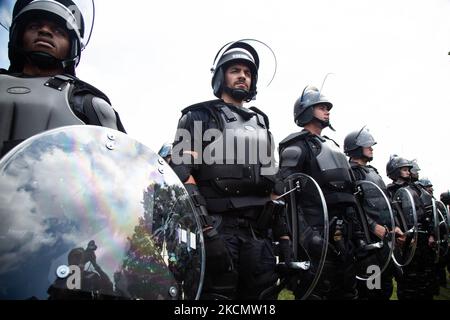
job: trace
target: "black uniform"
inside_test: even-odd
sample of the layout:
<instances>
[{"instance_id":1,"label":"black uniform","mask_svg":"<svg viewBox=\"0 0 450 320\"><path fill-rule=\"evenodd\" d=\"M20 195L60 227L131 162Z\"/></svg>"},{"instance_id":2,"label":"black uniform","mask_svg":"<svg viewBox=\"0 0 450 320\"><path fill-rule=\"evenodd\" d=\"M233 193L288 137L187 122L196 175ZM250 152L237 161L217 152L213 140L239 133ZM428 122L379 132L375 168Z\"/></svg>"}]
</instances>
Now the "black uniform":
<instances>
[{"instance_id":1,"label":"black uniform","mask_svg":"<svg viewBox=\"0 0 450 320\"><path fill-rule=\"evenodd\" d=\"M441 202L446 206L447 210L450 210L450 206L449 208L450 202L450 191L448 191L441 194L440 197ZM444 264L446 264L447 272L450 272L450 250L444 258ZM441 285L442 286L447 286L447 281L445 281L445 285L443 282ZM445 266L444 269L445 277L447 277L445 270Z\"/></svg>"},{"instance_id":2,"label":"black uniform","mask_svg":"<svg viewBox=\"0 0 450 320\"><path fill-rule=\"evenodd\" d=\"M299 172L309 175L315 179L322 189L327 204L330 224L330 241L325 264L320 280L309 299L356 299L358 295L356 287L355 255L359 241L363 239L360 222L356 215L356 200L353 194L354 179L352 176L351 169L344 154L338 149L338 145L329 138L315 135L306 130L291 135L281 142L279 147L280 163L279 180L283 180L292 174ZM320 222L322 214L319 208L313 206L309 207L305 203L302 209L304 214L313 230L321 230ZM281 184L277 183L277 193L282 194Z\"/></svg>"},{"instance_id":3,"label":"black uniform","mask_svg":"<svg viewBox=\"0 0 450 320\"><path fill-rule=\"evenodd\" d=\"M431 195L418 188L417 184L404 182L406 183L393 183L387 186L389 192L392 198L399 188L405 188L411 192L416 210L418 222L418 241L416 250L412 261L406 266L402 268L402 272L396 272L397 288L397 295L399 300L432 300L435 289L436 278L435 275L435 265L434 263L435 253L432 248L428 245L428 237L433 234L432 217L432 200Z\"/></svg>"},{"instance_id":4,"label":"black uniform","mask_svg":"<svg viewBox=\"0 0 450 320\"><path fill-rule=\"evenodd\" d=\"M58 75L51 77L32 77L21 74L11 74L4 70L0 70L0 89L2 93L0 97L0 157L22 141L41 132L63 126L84 124L104 126L124 132L125 130L116 111L111 107L108 97L99 90L71 75Z\"/></svg>"},{"instance_id":5,"label":"black uniform","mask_svg":"<svg viewBox=\"0 0 450 320\"><path fill-rule=\"evenodd\" d=\"M379 300L389 300L393 291L393 286L392 282L394 267L392 262L381 275L381 289L375 289L369 290L366 281L358 280L358 290L360 299ZM380 216L380 212L376 209L384 207L385 199L380 194L376 194L371 197L368 194L363 200L363 208L366 214L370 231L373 233L376 225L386 226L386 222ZM350 160L351 169L352 168L356 181L369 181L375 184L389 197L386 185L376 169L372 166L368 165L363 166ZM371 254L361 262L365 266L378 265L379 263L375 254ZM382 253L378 254L389 254L389 249L385 246Z\"/></svg>"},{"instance_id":6,"label":"black uniform","mask_svg":"<svg viewBox=\"0 0 450 320\"><path fill-rule=\"evenodd\" d=\"M203 197L209 216L213 218L213 224L224 242L231 260L221 265L208 259L208 242L206 240L207 254L205 282L203 288L203 295L205 299L221 296L233 299L257 299L262 291L276 282L275 260L268 232L269 226L257 224L263 208L270 197L274 183L274 177L263 174L264 165L259 159L253 164L248 157L252 150L252 144L247 143L245 148L246 160L239 156L239 150L230 151L227 147L239 140L244 132L255 132L259 135L249 135L248 140L257 139L260 147L264 146L267 155L272 156L272 145L268 119L265 114L253 107L248 109L227 104L222 100L213 100L191 106L183 110L178 129L185 129L193 137L189 142L179 136L174 143L171 165L182 181L186 181L191 174L195 179L200 193ZM188 142L184 149L195 150L203 159L196 164L177 163L176 158L180 156L181 144ZM212 141L203 141L202 136L210 129L216 129L221 134ZM215 156L214 163L208 162L206 153ZM202 128L197 127L201 124Z\"/></svg>"}]
</instances>

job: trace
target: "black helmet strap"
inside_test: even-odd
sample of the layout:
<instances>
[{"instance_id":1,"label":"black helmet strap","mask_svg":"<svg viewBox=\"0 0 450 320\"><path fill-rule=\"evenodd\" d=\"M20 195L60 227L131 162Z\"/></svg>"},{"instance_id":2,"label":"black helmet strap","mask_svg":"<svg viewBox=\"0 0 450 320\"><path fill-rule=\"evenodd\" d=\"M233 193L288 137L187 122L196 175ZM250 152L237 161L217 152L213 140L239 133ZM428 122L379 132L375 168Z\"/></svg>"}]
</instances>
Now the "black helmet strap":
<instances>
[{"instance_id":1,"label":"black helmet strap","mask_svg":"<svg viewBox=\"0 0 450 320\"><path fill-rule=\"evenodd\" d=\"M313 120L314 120L318 122L322 128L323 129L327 128L328 126L332 131L336 131L331 124L330 121L326 121L318 119L317 117L313 117L312 121Z\"/></svg>"},{"instance_id":2,"label":"black helmet strap","mask_svg":"<svg viewBox=\"0 0 450 320\"><path fill-rule=\"evenodd\" d=\"M235 99L239 101L244 101L248 102L252 100L252 98L254 95L250 92L246 90L242 89L233 89L225 86L222 91L228 94Z\"/></svg>"},{"instance_id":3,"label":"black helmet strap","mask_svg":"<svg viewBox=\"0 0 450 320\"><path fill-rule=\"evenodd\" d=\"M348 156L352 158L359 158L367 160L369 162L373 161L373 157L368 157L364 155L363 151L363 147L359 146L358 147L358 148L348 151L347 152Z\"/></svg>"},{"instance_id":4,"label":"black helmet strap","mask_svg":"<svg viewBox=\"0 0 450 320\"><path fill-rule=\"evenodd\" d=\"M29 60L32 64L37 66L39 68L46 70L46 69L61 68L66 72L74 75L74 69L76 61L76 58L59 59L47 53L38 51L26 51L21 48L17 46L14 46L10 44L11 48L15 54L17 54L24 58ZM16 70L20 72L23 70Z\"/></svg>"}]
</instances>

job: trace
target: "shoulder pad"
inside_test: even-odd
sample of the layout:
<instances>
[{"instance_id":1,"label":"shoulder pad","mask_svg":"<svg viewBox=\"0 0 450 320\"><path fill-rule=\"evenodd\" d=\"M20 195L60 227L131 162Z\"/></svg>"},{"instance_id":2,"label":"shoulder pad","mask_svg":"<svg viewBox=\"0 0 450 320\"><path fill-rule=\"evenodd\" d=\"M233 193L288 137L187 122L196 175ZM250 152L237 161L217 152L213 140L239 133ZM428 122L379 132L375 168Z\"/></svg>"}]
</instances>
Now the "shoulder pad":
<instances>
[{"instance_id":1,"label":"shoulder pad","mask_svg":"<svg viewBox=\"0 0 450 320\"><path fill-rule=\"evenodd\" d=\"M260 115L264 118L264 122L265 122L266 129L270 129L269 128L270 125L268 116L266 114L256 107L253 106L249 108L251 110Z\"/></svg>"},{"instance_id":2,"label":"shoulder pad","mask_svg":"<svg viewBox=\"0 0 450 320\"><path fill-rule=\"evenodd\" d=\"M374 167L370 165L367 165L367 167L372 169L378 174L379 174L378 170Z\"/></svg>"},{"instance_id":3,"label":"shoulder pad","mask_svg":"<svg viewBox=\"0 0 450 320\"><path fill-rule=\"evenodd\" d=\"M211 118L215 120L220 130L224 127L222 123L219 114L219 110L216 106L220 106L223 101L217 99L215 100L207 101L192 105L182 110L182 117L180 118L185 118L185 123L189 119L185 116L188 114L192 115L190 117L194 120L200 120L204 122L208 122Z\"/></svg>"},{"instance_id":4,"label":"shoulder pad","mask_svg":"<svg viewBox=\"0 0 450 320\"><path fill-rule=\"evenodd\" d=\"M182 114L181 118L179 120L178 124L178 128L188 129L186 128L188 128L189 118L189 113L185 113L187 114Z\"/></svg>"},{"instance_id":5,"label":"shoulder pad","mask_svg":"<svg viewBox=\"0 0 450 320\"><path fill-rule=\"evenodd\" d=\"M353 162L350 162L350 164L351 168L356 180L366 180L366 177L369 172L368 172L369 170L365 167Z\"/></svg>"},{"instance_id":6,"label":"shoulder pad","mask_svg":"<svg viewBox=\"0 0 450 320\"><path fill-rule=\"evenodd\" d=\"M330 138L326 136L323 136L323 138L324 138L333 142L334 142L335 145L339 148L340 148L340 146L337 142Z\"/></svg>"},{"instance_id":7,"label":"shoulder pad","mask_svg":"<svg viewBox=\"0 0 450 320\"><path fill-rule=\"evenodd\" d=\"M296 146L289 146L282 151L280 155L280 167L293 167L297 165L302 154L302 150L300 147Z\"/></svg>"},{"instance_id":8,"label":"shoulder pad","mask_svg":"<svg viewBox=\"0 0 450 320\"><path fill-rule=\"evenodd\" d=\"M111 105L111 103L108 97L101 91L95 87L83 81L76 77L71 75L66 74L63 76L66 76L72 79L75 87L73 94L78 94L76 93L84 92L89 93L104 100L109 104Z\"/></svg>"},{"instance_id":9,"label":"shoulder pad","mask_svg":"<svg viewBox=\"0 0 450 320\"><path fill-rule=\"evenodd\" d=\"M211 112L211 108L221 102L221 100L217 99L214 100L206 101L192 105L183 109L181 112L184 114L185 114L192 111L205 110L209 112Z\"/></svg>"},{"instance_id":10,"label":"shoulder pad","mask_svg":"<svg viewBox=\"0 0 450 320\"><path fill-rule=\"evenodd\" d=\"M96 97L92 98L92 107L93 107L102 126L118 130L117 123L116 115L112 107L104 100L100 98Z\"/></svg>"},{"instance_id":11,"label":"shoulder pad","mask_svg":"<svg viewBox=\"0 0 450 320\"><path fill-rule=\"evenodd\" d=\"M309 133L307 130L303 130L303 131L295 133L294 133L290 135L280 142L279 146L280 150L285 146L297 141L305 139L305 137L309 135Z\"/></svg>"},{"instance_id":12,"label":"shoulder pad","mask_svg":"<svg viewBox=\"0 0 450 320\"><path fill-rule=\"evenodd\" d=\"M349 161L350 167L353 169L360 167L361 166L357 163L352 161Z\"/></svg>"},{"instance_id":13,"label":"shoulder pad","mask_svg":"<svg viewBox=\"0 0 450 320\"><path fill-rule=\"evenodd\" d=\"M361 165L357 164L359 163L352 162L350 161L349 163L352 169L357 170L359 170L365 173L369 173L370 171L370 167Z\"/></svg>"}]
</instances>

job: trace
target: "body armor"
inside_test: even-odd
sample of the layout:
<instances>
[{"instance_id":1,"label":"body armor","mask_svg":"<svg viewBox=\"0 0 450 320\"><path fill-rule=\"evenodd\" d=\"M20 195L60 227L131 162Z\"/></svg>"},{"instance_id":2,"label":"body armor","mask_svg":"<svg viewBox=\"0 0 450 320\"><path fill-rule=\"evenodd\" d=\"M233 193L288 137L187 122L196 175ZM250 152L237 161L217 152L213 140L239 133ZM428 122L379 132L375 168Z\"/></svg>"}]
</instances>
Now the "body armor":
<instances>
[{"instance_id":1,"label":"body armor","mask_svg":"<svg viewBox=\"0 0 450 320\"><path fill-rule=\"evenodd\" d=\"M374 168L370 166L365 166L367 167L364 167L365 176L365 180L366 180L370 181L374 183L378 186L384 191L386 191L386 186L382 178L379 174Z\"/></svg>"},{"instance_id":2,"label":"body armor","mask_svg":"<svg viewBox=\"0 0 450 320\"><path fill-rule=\"evenodd\" d=\"M47 77L21 77L2 74L0 77L0 109L0 150L5 142L12 141L21 141L41 132L63 126L85 124L82 120L77 117L72 109L70 102L70 96L74 86L75 78L63 76ZM94 97L91 103L100 123L104 126L117 130L116 119L114 111L108 103L102 99Z\"/></svg>"},{"instance_id":3,"label":"body armor","mask_svg":"<svg viewBox=\"0 0 450 320\"><path fill-rule=\"evenodd\" d=\"M431 232L432 228L433 211L432 197L428 193L421 190L414 184L408 184L405 188L410 192L413 198L417 214L418 228L423 231Z\"/></svg>"},{"instance_id":4,"label":"body armor","mask_svg":"<svg viewBox=\"0 0 450 320\"><path fill-rule=\"evenodd\" d=\"M208 209L214 212L221 212L238 208L264 205L267 200L272 188L271 182L262 174L261 169L266 165L271 165L262 159L261 155L267 156L271 160L272 143L263 116L250 110L241 109L239 113L233 111L227 105L221 105L217 107L219 118L222 124L220 135L214 139L206 134L205 138L213 140L204 150L204 165L200 166L196 179L201 193L206 199Z\"/></svg>"},{"instance_id":5,"label":"body armor","mask_svg":"<svg viewBox=\"0 0 450 320\"><path fill-rule=\"evenodd\" d=\"M375 189L369 188L371 189L365 190L363 201L364 211L368 214L370 218L376 221L380 225L390 224L385 221L381 221L380 216L380 208L386 207L386 201L384 197L379 192L375 192ZM362 166L355 164L357 165L352 165L352 169L355 171L357 170L360 175L361 180L369 181L375 183L387 196L387 191L386 186L382 178L378 173L376 169L370 166Z\"/></svg>"},{"instance_id":6,"label":"body armor","mask_svg":"<svg viewBox=\"0 0 450 320\"><path fill-rule=\"evenodd\" d=\"M323 191L328 204L341 203L354 203L355 199L353 195L353 180L350 166L345 156L339 149L336 143L331 139L310 134L307 130L291 135L280 143L280 162L283 167L297 167L302 152L309 153L308 148L311 152L312 156L316 160L307 161L301 171L309 175L318 182Z\"/></svg>"},{"instance_id":7,"label":"body armor","mask_svg":"<svg viewBox=\"0 0 450 320\"><path fill-rule=\"evenodd\" d=\"M336 144L328 139L324 139L316 136L315 139L316 142L321 144L320 146L321 148L319 153L316 157L316 159L323 176L323 178L328 184L337 189L345 189L346 185L352 181L350 174L350 168L345 155L341 152Z\"/></svg>"}]
</instances>

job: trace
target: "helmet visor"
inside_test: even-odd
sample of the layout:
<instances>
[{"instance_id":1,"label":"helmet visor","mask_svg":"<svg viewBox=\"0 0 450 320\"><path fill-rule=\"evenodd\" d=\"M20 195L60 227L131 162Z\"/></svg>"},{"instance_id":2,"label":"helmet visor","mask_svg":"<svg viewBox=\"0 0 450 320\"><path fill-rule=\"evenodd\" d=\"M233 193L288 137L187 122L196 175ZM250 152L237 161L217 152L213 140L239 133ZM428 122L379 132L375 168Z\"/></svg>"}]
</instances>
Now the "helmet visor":
<instances>
[{"instance_id":1,"label":"helmet visor","mask_svg":"<svg viewBox=\"0 0 450 320\"><path fill-rule=\"evenodd\" d=\"M16 10L16 18L27 13L31 14L34 11L45 11L55 15L67 22L66 27L69 31L73 31L79 39L82 49L84 49L88 43L91 35L95 17L94 0L61 0L57 1L53 0L34 0ZM18 1L12 0L3 0L0 4L0 25L5 29L9 31L13 22L13 15L14 7ZM24 1L19 2L26 3Z\"/></svg>"},{"instance_id":2,"label":"helmet visor","mask_svg":"<svg viewBox=\"0 0 450 320\"><path fill-rule=\"evenodd\" d=\"M239 48L241 47L246 50L252 52L245 46L250 46L257 53L257 57L253 57L255 63L258 67L258 85L265 87L269 86L275 76L277 69L277 62L275 54L271 48L265 43L255 39L241 39L243 40L234 41L227 44L221 48L214 59L213 66L211 69L213 72L219 65L224 63L223 56L224 58L233 47ZM244 45L240 47L239 43L243 43ZM246 58L242 60L250 60Z\"/></svg>"},{"instance_id":3,"label":"helmet visor","mask_svg":"<svg viewBox=\"0 0 450 320\"><path fill-rule=\"evenodd\" d=\"M9 29L11 25L13 8L16 1L12 0L2 0L0 3L0 24L4 29L9 30Z\"/></svg>"},{"instance_id":4,"label":"helmet visor","mask_svg":"<svg viewBox=\"0 0 450 320\"><path fill-rule=\"evenodd\" d=\"M376 144L377 143L374 139L372 135L364 128L363 128L358 135L356 139L356 144L361 147L370 147Z\"/></svg>"}]
</instances>

